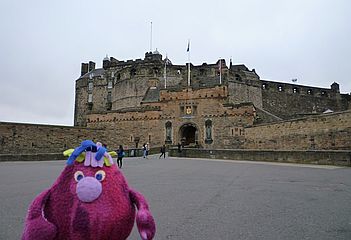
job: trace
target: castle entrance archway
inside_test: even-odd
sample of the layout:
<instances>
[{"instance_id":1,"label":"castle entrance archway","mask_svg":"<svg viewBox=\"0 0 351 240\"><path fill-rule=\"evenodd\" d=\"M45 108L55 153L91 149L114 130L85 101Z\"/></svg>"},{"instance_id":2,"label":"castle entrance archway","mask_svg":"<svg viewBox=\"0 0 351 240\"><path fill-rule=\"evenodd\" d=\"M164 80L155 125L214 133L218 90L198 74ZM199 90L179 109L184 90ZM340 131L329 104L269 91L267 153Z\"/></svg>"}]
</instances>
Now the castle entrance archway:
<instances>
[{"instance_id":1,"label":"castle entrance archway","mask_svg":"<svg viewBox=\"0 0 351 240\"><path fill-rule=\"evenodd\" d=\"M198 144L198 130L195 124L189 123L188 123L181 126L179 132L180 139L183 146L194 146Z\"/></svg>"}]
</instances>

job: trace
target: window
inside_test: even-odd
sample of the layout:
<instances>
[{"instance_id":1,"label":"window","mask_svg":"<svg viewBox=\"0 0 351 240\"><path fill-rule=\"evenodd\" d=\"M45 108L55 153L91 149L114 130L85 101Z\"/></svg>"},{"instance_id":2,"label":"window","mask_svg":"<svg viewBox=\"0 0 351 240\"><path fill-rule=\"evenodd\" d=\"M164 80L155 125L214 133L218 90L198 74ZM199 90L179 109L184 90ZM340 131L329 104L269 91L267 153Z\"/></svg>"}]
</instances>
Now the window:
<instances>
[{"instance_id":1,"label":"window","mask_svg":"<svg viewBox=\"0 0 351 240\"><path fill-rule=\"evenodd\" d=\"M179 75L181 74L181 70L179 68L177 71L178 76Z\"/></svg>"},{"instance_id":2,"label":"window","mask_svg":"<svg viewBox=\"0 0 351 240\"><path fill-rule=\"evenodd\" d=\"M299 93L299 89L296 87L293 88L293 93Z\"/></svg>"},{"instance_id":3,"label":"window","mask_svg":"<svg viewBox=\"0 0 351 240\"><path fill-rule=\"evenodd\" d=\"M281 92L283 91L283 87L282 86L278 86L278 91Z\"/></svg>"},{"instance_id":4,"label":"window","mask_svg":"<svg viewBox=\"0 0 351 240\"><path fill-rule=\"evenodd\" d=\"M88 84L88 91L92 91L93 89L93 83L91 80Z\"/></svg>"},{"instance_id":5,"label":"window","mask_svg":"<svg viewBox=\"0 0 351 240\"><path fill-rule=\"evenodd\" d=\"M267 85L266 84L262 84L262 89L266 89L267 87Z\"/></svg>"},{"instance_id":6,"label":"window","mask_svg":"<svg viewBox=\"0 0 351 240\"><path fill-rule=\"evenodd\" d=\"M92 103L93 99L93 97L91 93L89 94L88 95L88 103Z\"/></svg>"},{"instance_id":7,"label":"window","mask_svg":"<svg viewBox=\"0 0 351 240\"><path fill-rule=\"evenodd\" d=\"M308 89L307 92L308 95L313 95L313 93L312 89Z\"/></svg>"}]
</instances>

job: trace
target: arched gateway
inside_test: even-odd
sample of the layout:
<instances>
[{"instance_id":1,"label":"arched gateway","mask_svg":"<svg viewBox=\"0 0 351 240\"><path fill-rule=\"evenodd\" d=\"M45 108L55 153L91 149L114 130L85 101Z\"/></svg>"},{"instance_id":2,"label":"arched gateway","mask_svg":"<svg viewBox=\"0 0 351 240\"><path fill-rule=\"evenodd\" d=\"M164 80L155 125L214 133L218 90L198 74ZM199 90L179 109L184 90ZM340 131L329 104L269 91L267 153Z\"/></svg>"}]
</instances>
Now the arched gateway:
<instances>
[{"instance_id":1,"label":"arched gateway","mask_svg":"<svg viewBox=\"0 0 351 240\"><path fill-rule=\"evenodd\" d=\"M196 125L192 123L187 123L183 125L182 125L179 130L179 138L181 141L183 146L196 146L198 143L198 129Z\"/></svg>"}]
</instances>

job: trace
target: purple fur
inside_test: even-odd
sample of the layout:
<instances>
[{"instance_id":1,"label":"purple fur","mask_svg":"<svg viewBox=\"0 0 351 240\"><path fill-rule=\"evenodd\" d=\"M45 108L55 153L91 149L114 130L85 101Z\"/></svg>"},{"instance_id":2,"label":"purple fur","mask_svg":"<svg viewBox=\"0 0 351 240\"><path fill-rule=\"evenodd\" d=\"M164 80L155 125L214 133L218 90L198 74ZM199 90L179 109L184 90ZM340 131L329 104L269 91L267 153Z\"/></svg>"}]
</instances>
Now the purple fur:
<instances>
[{"instance_id":1,"label":"purple fur","mask_svg":"<svg viewBox=\"0 0 351 240\"><path fill-rule=\"evenodd\" d=\"M152 240L156 232L155 222L149 210L148 204L143 196L139 193L129 188L126 180L122 174L115 165L108 167L96 168L75 162L74 164L66 166L64 170L50 189L45 191L35 198L30 207L27 216L23 233L22 240L63 240L67 239L76 240L125 240L129 235L133 227L135 218L135 205L138 210L136 216L136 221L139 233L143 240ZM96 191L97 181L95 178L96 172L102 170L106 173L105 178L97 182L101 185L102 192ZM77 182L74 177L76 171L81 171L85 177ZM80 190L80 184L89 186ZM79 191L83 192L82 196Z\"/></svg>"}]
</instances>

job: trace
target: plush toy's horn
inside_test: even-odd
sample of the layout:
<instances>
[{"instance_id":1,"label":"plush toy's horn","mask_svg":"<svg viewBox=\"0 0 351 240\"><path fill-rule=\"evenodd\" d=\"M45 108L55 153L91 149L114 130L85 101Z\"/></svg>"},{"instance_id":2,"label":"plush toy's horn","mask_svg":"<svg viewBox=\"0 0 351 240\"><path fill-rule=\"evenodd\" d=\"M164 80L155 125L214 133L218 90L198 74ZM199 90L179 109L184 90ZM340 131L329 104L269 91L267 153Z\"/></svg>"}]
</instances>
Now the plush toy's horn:
<instances>
[{"instance_id":1,"label":"plush toy's horn","mask_svg":"<svg viewBox=\"0 0 351 240\"><path fill-rule=\"evenodd\" d=\"M67 165L71 165L76 161L80 162L84 161L84 165L86 166L99 167L103 167L103 165L109 166L113 165L113 161L111 156L110 153L108 153L106 148L102 147L102 144L98 142L96 144L90 140L86 140L81 143L81 145L73 150L74 149L67 150L64 152L64 156L69 156L68 160L67 161ZM116 154L115 152L111 152L111 154Z\"/></svg>"},{"instance_id":2,"label":"plush toy's horn","mask_svg":"<svg viewBox=\"0 0 351 240\"><path fill-rule=\"evenodd\" d=\"M79 147L75 148L75 149L68 159L67 161L67 165L71 165L73 164L75 159L79 157L78 156L88 148L94 146L96 147L95 143L90 140L84 140Z\"/></svg>"}]
</instances>

